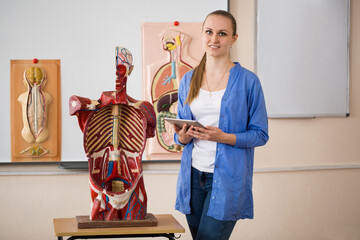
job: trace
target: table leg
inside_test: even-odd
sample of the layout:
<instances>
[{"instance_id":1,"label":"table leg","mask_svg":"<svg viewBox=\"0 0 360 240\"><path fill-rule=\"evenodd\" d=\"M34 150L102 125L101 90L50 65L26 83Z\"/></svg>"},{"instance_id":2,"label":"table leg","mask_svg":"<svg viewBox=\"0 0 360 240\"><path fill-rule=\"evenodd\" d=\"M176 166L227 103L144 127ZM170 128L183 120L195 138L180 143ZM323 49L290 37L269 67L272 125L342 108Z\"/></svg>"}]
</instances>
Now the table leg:
<instances>
[{"instance_id":1,"label":"table leg","mask_svg":"<svg viewBox=\"0 0 360 240\"><path fill-rule=\"evenodd\" d=\"M170 233L170 235L169 233L167 237L169 238L167 239L174 240L176 239L174 234L173 233Z\"/></svg>"}]
</instances>

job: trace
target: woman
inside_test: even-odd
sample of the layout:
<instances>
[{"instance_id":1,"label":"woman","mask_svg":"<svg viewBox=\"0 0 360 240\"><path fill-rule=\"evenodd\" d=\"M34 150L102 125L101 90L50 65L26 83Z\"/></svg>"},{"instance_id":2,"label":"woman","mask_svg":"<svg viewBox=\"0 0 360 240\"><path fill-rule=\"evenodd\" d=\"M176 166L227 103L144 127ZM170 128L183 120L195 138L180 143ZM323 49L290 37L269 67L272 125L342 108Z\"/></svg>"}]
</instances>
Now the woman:
<instances>
[{"instance_id":1,"label":"woman","mask_svg":"<svg viewBox=\"0 0 360 240\"><path fill-rule=\"evenodd\" d=\"M185 74L179 85L178 114L178 119L190 119L199 121L205 128L183 126L180 130L175 124L175 140L177 144L185 145L182 155L181 164L177 186L176 209L185 214L193 239L228 239L238 219L253 218L252 180L253 168L254 147L265 145L268 139L268 131L267 116L263 93L259 80L255 74L244 68L238 63L231 62L228 52L238 37L236 31L236 22L233 16L225 11L219 10L209 14L203 23L202 40L205 53L199 65L192 71Z\"/></svg>"}]
</instances>

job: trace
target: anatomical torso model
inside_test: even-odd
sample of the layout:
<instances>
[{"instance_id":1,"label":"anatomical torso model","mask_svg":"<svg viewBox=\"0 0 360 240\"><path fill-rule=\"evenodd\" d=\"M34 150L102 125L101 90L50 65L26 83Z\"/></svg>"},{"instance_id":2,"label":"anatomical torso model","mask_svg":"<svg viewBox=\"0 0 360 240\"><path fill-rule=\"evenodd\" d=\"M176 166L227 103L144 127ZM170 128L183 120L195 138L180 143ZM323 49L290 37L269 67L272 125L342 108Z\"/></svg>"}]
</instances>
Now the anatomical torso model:
<instances>
[{"instance_id":1,"label":"anatomical torso model","mask_svg":"<svg viewBox=\"0 0 360 240\"><path fill-rule=\"evenodd\" d=\"M135 100L126 94L126 81L133 68L131 54L126 48L116 47L116 91L109 91L103 92L99 100L95 101L83 97L71 96L69 101L70 109L70 114L78 117L79 125L84 134L84 148L88 158L92 204L90 220L127 220L144 219L147 212L147 197L144 185L143 172L141 161L147 138L153 137L156 124L154 108L149 102Z\"/></svg>"}]
</instances>

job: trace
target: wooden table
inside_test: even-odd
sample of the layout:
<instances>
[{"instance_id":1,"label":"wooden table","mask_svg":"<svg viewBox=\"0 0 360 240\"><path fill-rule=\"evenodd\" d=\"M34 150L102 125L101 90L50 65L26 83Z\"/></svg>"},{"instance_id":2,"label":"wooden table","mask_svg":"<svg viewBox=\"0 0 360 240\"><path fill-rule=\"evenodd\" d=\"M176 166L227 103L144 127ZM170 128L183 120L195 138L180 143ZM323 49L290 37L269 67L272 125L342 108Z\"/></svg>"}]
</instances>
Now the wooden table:
<instances>
[{"instance_id":1,"label":"wooden table","mask_svg":"<svg viewBox=\"0 0 360 240\"><path fill-rule=\"evenodd\" d=\"M54 224L55 236L57 236L59 240L63 240L63 237L69 236L68 240L79 239L111 238L123 238L146 237L165 237L169 239L174 240L175 238L175 233L184 233L185 230L181 224L170 214L160 214L155 216L158 221L158 225L149 227L133 227L111 228L100 228L82 229L78 229L77 224L76 218L57 218L53 219Z\"/></svg>"}]
</instances>

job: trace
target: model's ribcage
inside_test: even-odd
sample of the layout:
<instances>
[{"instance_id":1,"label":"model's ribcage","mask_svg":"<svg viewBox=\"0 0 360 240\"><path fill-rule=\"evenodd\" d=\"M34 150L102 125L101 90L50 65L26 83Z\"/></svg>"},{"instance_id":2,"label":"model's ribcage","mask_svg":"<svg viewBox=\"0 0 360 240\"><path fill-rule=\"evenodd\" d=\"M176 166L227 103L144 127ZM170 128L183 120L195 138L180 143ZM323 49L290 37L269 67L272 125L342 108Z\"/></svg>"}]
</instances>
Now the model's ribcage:
<instances>
[{"instance_id":1,"label":"model's ribcage","mask_svg":"<svg viewBox=\"0 0 360 240\"><path fill-rule=\"evenodd\" d=\"M120 104L118 105L112 105L105 107L94 113L85 131L85 147L87 155L100 150L107 146L112 145L116 148L124 149L135 152L139 152L142 148L144 142L145 134L141 113L136 108Z\"/></svg>"}]
</instances>

